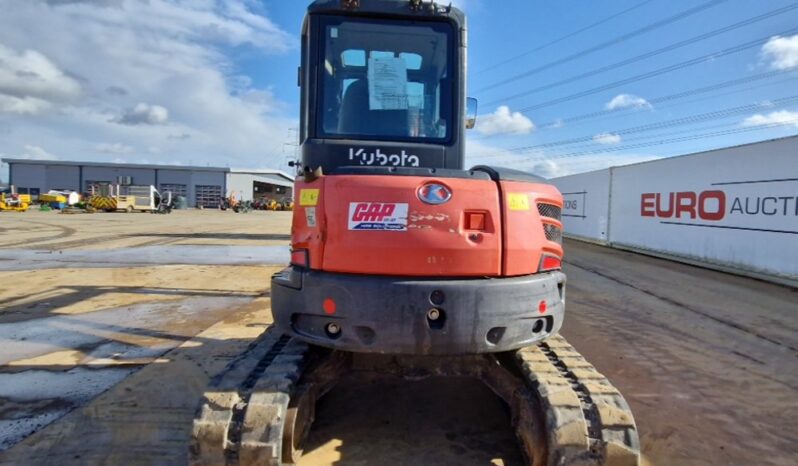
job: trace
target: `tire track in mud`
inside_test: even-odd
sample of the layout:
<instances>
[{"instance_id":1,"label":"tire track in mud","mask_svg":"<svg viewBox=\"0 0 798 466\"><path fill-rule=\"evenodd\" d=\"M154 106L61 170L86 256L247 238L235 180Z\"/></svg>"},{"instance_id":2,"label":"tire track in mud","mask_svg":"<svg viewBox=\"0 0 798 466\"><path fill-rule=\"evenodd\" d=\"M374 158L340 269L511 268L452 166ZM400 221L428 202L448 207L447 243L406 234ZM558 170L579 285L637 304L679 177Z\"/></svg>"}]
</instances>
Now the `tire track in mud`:
<instances>
[{"instance_id":1,"label":"tire track in mud","mask_svg":"<svg viewBox=\"0 0 798 466\"><path fill-rule=\"evenodd\" d=\"M43 249L52 250L68 249L88 245L93 245L103 243L107 243L128 238L128 236L123 236L116 235L112 236L102 236L96 237L57 243L45 244L41 246ZM182 238L166 238L147 241L123 247L124 248L132 248L163 245L170 244L178 241Z\"/></svg>"},{"instance_id":2,"label":"tire track in mud","mask_svg":"<svg viewBox=\"0 0 798 466\"><path fill-rule=\"evenodd\" d=\"M599 323L601 328L612 328L614 332L621 336L623 341L645 340L648 344L635 346L635 352L630 354L631 359L636 360L646 359L658 362L657 370L652 371L655 378L663 377L662 382L668 381L669 368L681 366L685 358L677 356L677 352L683 355L694 353L697 347L708 347L723 357L728 357L726 364L735 369L744 372L750 371L751 365L760 366L768 366L764 362L745 354L716 345L703 338L681 328L672 326L660 321L651 321L630 316L626 318L612 314L615 309L594 301L585 301L572 298L571 303L601 311L590 315L581 314L574 318L588 319L594 323ZM757 370L757 375L775 384L798 392L798 386ZM681 383L689 385L693 383L693 379L684 379ZM730 354L743 359L744 364ZM697 387L703 389L707 387Z\"/></svg>"},{"instance_id":3,"label":"tire track in mud","mask_svg":"<svg viewBox=\"0 0 798 466\"><path fill-rule=\"evenodd\" d=\"M122 235L110 235L53 243L40 245L42 249L52 250L67 249L88 245L107 243L114 241L145 236L147 235L130 235L124 234ZM134 244L122 246L121 248L130 248L169 245L186 239L182 232L175 232L173 237L158 238L147 240ZM31 242L22 242L17 244L34 244L44 242L48 240L42 240ZM225 234L230 230L220 230L211 233ZM213 246L213 244L205 244L202 246ZM0 246L1 248L6 246Z\"/></svg>"},{"instance_id":4,"label":"tire track in mud","mask_svg":"<svg viewBox=\"0 0 798 466\"><path fill-rule=\"evenodd\" d=\"M788 426L796 412L795 399L798 389L794 378L774 371L773 363L767 369L761 363L739 355L710 338L703 338L704 334L665 320L657 319L657 313L638 313L631 307L618 307L618 297L612 297L610 303L606 303L579 289L579 298L571 299L571 322L577 321L576 330L565 328L565 335L577 344L577 348L613 380L631 403L642 433L643 452L661 458L666 457L670 460L651 464L716 464L705 460L713 456L718 464L758 464L762 462L749 460L779 453L781 462L794 448L785 445L791 434ZM699 440L713 434L715 428L730 453L726 453L725 460L717 459L713 446ZM660 419L663 409L677 409L692 412L704 421L683 418L677 421ZM761 430L763 438L753 441L742 440L738 446L729 445L730 439L742 438L755 427ZM665 454L661 448L661 440L673 435L675 450ZM624 342L606 354L608 344L614 346L618 342ZM638 300L630 297L630 306L640 306ZM784 413L776 412L774 406L780 406ZM587 340L581 343L576 334ZM672 433L674 429L681 429L679 434ZM593 335L605 331L603 337ZM757 395L751 396L753 386ZM773 416L778 416L774 427ZM767 464L793 464L775 462Z\"/></svg>"},{"instance_id":5,"label":"tire track in mud","mask_svg":"<svg viewBox=\"0 0 798 466\"><path fill-rule=\"evenodd\" d=\"M30 224L42 226L61 231L59 238L64 238L72 236L77 233L77 229L57 224L53 224L44 222L38 222L27 220L21 220L22 222ZM41 243L54 240L51 236L46 238L38 239L28 239L11 243L0 244L0 248L6 248L21 245L28 245ZM6 231L6 229L0 228L0 231Z\"/></svg>"},{"instance_id":6,"label":"tire track in mud","mask_svg":"<svg viewBox=\"0 0 798 466\"><path fill-rule=\"evenodd\" d=\"M745 326L716 316L704 311L694 308L689 305L640 287L616 277L607 274L586 265L565 260L565 263L569 265L599 276L623 286L631 288L639 292L671 305L675 306L693 313L737 331L742 332L771 344L788 350L794 353L798 357L798 348L791 345L769 337Z\"/></svg>"}]
</instances>

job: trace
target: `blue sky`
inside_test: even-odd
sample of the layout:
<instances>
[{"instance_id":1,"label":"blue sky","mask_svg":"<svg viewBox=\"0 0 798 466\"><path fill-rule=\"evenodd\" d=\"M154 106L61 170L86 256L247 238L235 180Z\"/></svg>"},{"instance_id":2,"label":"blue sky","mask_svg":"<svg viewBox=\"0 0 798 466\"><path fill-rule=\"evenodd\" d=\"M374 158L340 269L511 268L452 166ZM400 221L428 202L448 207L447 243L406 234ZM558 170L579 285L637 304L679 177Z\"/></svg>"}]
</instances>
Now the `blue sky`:
<instances>
[{"instance_id":1,"label":"blue sky","mask_svg":"<svg viewBox=\"0 0 798 466\"><path fill-rule=\"evenodd\" d=\"M468 163L511 164L549 177L798 133L798 97L798 73L789 69L798 65L798 10L792 1L706 0L573 0L551 1L509 0L456 0L470 17L469 93L481 101L479 126L469 134ZM300 27L307 2L296 0L93 0L33 0L21 4L13 0L0 0L0 44L0 157L138 162L285 168L298 118L298 92L295 84ZM592 72L701 35L712 36L601 73ZM768 77L681 98L661 98L729 81L764 76ZM630 78L715 54L691 66L635 81ZM546 103L621 81L629 82L551 105ZM706 3L706 8L656 28L650 26ZM749 43L746 49L718 57L718 52ZM728 109L734 110L698 121L695 116ZM720 33L714 32L747 20L751 22ZM677 119L688 119L689 124L675 124ZM597 26L574 33L613 16ZM572 119L599 112L591 118ZM772 11L771 17L753 20Z\"/></svg>"}]
</instances>

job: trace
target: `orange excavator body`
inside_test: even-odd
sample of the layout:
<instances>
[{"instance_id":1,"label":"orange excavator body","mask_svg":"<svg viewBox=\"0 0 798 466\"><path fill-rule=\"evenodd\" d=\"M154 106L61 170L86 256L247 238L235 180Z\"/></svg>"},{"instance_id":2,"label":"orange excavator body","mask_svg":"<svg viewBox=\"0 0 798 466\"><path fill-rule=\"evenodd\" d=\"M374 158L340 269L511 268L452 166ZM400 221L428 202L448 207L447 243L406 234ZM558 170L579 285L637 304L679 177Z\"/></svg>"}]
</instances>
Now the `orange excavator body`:
<instances>
[{"instance_id":1,"label":"orange excavator body","mask_svg":"<svg viewBox=\"0 0 798 466\"><path fill-rule=\"evenodd\" d=\"M292 226L293 263L316 270L343 273L422 277L506 277L533 274L539 271L544 255L561 259L564 253L557 236L546 238L546 231L560 231L562 226L559 216L543 217L540 212L561 210L563 203L561 194L551 184L505 181L497 183L489 179L473 179L378 175L325 175L309 182L299 178L296 182L299 204ZM359 220L382 221L391 209L405 210L406 214L397 230L359 231L349 227ZM451 201L440 205L424 204L415 194L427 184L443 184L452 192Z\"/></svg>"}]
</instances>

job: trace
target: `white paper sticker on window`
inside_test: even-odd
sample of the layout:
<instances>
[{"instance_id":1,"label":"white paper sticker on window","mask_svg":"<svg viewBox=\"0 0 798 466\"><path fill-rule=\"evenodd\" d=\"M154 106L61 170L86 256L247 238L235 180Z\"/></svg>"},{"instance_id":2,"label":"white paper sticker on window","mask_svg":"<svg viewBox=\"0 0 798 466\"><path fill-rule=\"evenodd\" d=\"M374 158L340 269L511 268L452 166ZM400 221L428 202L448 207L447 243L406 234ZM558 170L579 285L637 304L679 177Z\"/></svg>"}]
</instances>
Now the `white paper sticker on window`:
<instances>
[{"instance_id":1,"label":"white paper sticker on window","mask_svg":"<svg viewBox=\"0 0 798 466\"><path fill-rule=\"evenodd\" d=\"M369 110L403 110L408 108L407 83L407 73L406 64L403 59L395 57L371 57L368 61Z\"/></svg>"},{"instance_id":2,"label":"white paper sticker on window","mask_svg":"<svg viewBox=\"0 0 798 466\"><path fill-rule=\"evenodd\" d=\"M338 38L338 28L336 27L331 27L330 30L330 34L331 38Z\"/></svg>"}]
</instances>

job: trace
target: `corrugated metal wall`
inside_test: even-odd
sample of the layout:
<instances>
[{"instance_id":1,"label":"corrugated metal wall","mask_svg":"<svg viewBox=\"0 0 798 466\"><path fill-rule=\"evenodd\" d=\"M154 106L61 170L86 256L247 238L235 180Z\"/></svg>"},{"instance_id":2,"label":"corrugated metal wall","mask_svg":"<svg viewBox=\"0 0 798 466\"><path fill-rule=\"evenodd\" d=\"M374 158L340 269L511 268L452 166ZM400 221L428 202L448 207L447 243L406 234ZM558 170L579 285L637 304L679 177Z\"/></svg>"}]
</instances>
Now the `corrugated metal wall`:
<instances>
[{"instance_id":1,"label":"corrugated metal wall","mask_svg":"<svg viewBox=\"0 0 798 466\"><path fill-rule=\"evenodd\" d=\"M154 185L156 181L155 178L155 169L147 168L114 167L112 166L105 167L97 166L84 166L83 173L84 184L88 181L117 183L117 177L132 177L132 185Z\"/></svg>"},{"instance_id":2,"label":"corrugated metal wall","mask_svg":"<svg viewBox=\"0 0 798 466\"><path fill-rule=\"evenodd\" d=\"M44 166L46 175L46 185L47 189L41 192L45 192L49 190L65 190L80 191L80 168L75 166Z\"/></svg>"},{"instance_id":3,"label":"corrugated metal wall","mask_svg":"<svg viewBox=\"0 0 798 466\"><path fill-rule=\"evenodd\" d=\"M42 192L47 192L48 188L47 181L46 167L41 165L32 165L10 164L10 183L19 188L29 188L38 189Z\"/></svg>"},{"instance_id":4,"label":"corrugated metal wall","mask_svg":"<svg viewBox=\"0 0 798 466\"><path fill-rule=\"evenodd\" d=\"M292 183L277 175L242 173L234 173L227 173L227 190L228 194L234 191L236 198L245 201L252 201L255 193L253 188L256 181L262 183L283 187L282 193L272 192L264 195L269 198L280 198L292 195L291 192Z\"/></svg>"},{"instance_id":5,"label":"corrugated metal wall","mask_svg":"<svg viewBox=\"0 0 798 466\"><path fill-rule=\"evenodd\" d=\"M165 185L185 186L185 191L189 207L194 207L196 198L196 186L214 187L222 195L227 191L226 182L226 173L224 169L215 170L167 169L143 167L105 166L82 166L82 187L81 183L81 167L77 165L59 165L57 161L50 164L14 162L10 164L11 181L18 187L38 189L42 194L53 189L65 189L85 192L88 182L105 182L116 183L118 177L131 177L133 185L155 185L159 190Z\"/></svg>"}]
</instances>

